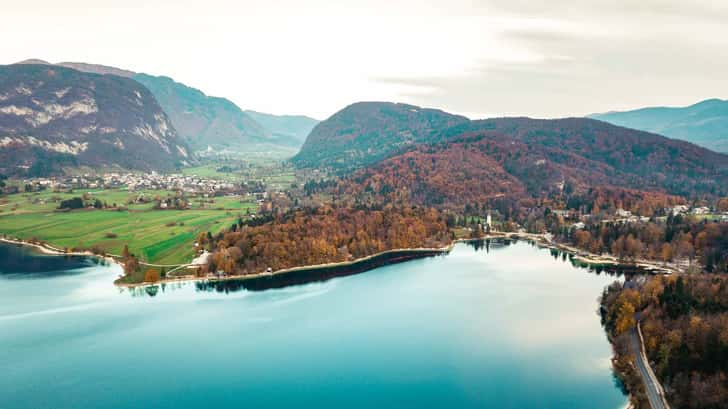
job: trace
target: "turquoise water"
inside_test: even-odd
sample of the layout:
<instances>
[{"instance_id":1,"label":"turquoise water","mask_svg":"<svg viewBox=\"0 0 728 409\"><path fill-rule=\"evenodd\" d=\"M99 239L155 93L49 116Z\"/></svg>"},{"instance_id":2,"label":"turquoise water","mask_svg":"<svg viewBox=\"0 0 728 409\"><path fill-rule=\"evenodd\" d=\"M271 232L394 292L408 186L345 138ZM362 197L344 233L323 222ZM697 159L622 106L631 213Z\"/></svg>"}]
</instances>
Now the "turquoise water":
<instances>
[{"instance_id":1,"label":"turquoise water","mask_svg":"<svg viewBox=\"0 0 728 409\"><path fill-rule=\"evenodd\" d=\"M616 278L576 268L560 257L523 242L509 245L493 244L488 251L459 243L451 254L382 267L362 274L280 289L224 291L190 283L129 292L110 285L120 268L69 260L69 269L52 262L55 272L0 274L0 408L276 408L299 407L334 408L624 408L627 399L615 383L610 366L611 350L596 312L598 294ZM5 248L6 257L17 251Z\"/></svg>"}]
</instances>

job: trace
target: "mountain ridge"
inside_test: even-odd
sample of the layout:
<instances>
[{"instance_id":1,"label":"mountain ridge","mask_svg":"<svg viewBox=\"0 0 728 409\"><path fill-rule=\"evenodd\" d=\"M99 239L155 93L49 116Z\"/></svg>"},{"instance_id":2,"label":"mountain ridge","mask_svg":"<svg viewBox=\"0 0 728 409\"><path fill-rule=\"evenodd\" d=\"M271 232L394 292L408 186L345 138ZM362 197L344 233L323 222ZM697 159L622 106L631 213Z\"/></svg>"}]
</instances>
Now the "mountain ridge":
<instances>
[{"instance_id":1,"label":"mountain ridge","mask_svg":"<svg viewBox=\"0 0 728 409\"><path fill-rule=\"evenodd\" d=\"M194 157L186 144L178 135L171 122L150 91L137 82L125 77L88 73L56 65L38 64L15 64L0 67L0 162L5 173L16 174L32 168L43 174L60 171L59 166L87 165L92 166L107 166L146 170L171 170L178 166L194 162Z\"/></svg>"},{"instance_id":2,"label":"mountain ridge","mask_svg":"<svg viewBox=\"0 0 728 409\"><path fill-rule=\"evenodd\" d=\"M317 126L303 146L314 153L304 158L294 157L294 163L302 167L331 167L352 183L342 189L361 195L365 191L376 196L376 192L410 196L414 203L425 205L437 204L438 197L460 204L464 197L478 200L500 195L530 196L535 198L559 196L566 188L585 192L594 187L630 189L680 196L712 196L728 193L728 155L717 153L691 143L588 118L536 119L523 117L474 120L455 116L449 117L433 126L418 115L410 116L401 110L419 112L419 107L386 103L380 108L369 102L361 106L351 105ZM353 145L363 155L374 151L373 157L362 159L348 153ZM394 114L381 120L381 109ZM337 167L342 156L351 162ZM375 149L356 143L370 141ZM376 150L383 140L387 141L383 149Z\"/></svg>"},{"instance_id":3,"label":"mountain ridge","mask_svg":"<svg viewBox=\"0 0 728 409\"><path fill-rule=\"evenodd\" d=\"M55 64L39 59L28 59L15 64L40 64L62 66L84 72L105 75L114 75L134 79L150 90L172 121L177 131L194 150L200 151L208 149L242 151L280 150L287 152L300 147L313 126L301 116L293 115L273 115L250 110L242 110L238 105L226 98L206 95L203 91L180 82L175 81L172 77L163 75L156 76L105 65L77 62L63 62ZM266 125L262 125L257 119L263 118ZM296 122L300 118L304 120Z\"/></svg>"},{"instance_id":4,"label":"mountain ridge","mask_svg":"<svg viewBox=\"0 0 728 409\"><path fill-rule=\"evenodd\" d=\"M293 163L302 167L320 166L350 169L373 163L386 157L391 153L428 140L432 134L444 128L468 121L466 117L447 113L439 109L423 108L408 104L388 102L366 101L351 104L316 125L306 139L298 154L292 158Z\"/></svg>"},{"instance_id":5,"label":"mountain ridge","mask_svg":"<svg viewBox=\"0 0 728 409\"><path fill-rule=\"evenodd\" d=\"M608 122L613 124L660 134L673 138L685 140L719 152L728 153L728 100L716 98L711 98L683 107L672 107L668 106L648 107L624 111L614 111L592 114L587 117Z\"/></svg>"}]
</instances>

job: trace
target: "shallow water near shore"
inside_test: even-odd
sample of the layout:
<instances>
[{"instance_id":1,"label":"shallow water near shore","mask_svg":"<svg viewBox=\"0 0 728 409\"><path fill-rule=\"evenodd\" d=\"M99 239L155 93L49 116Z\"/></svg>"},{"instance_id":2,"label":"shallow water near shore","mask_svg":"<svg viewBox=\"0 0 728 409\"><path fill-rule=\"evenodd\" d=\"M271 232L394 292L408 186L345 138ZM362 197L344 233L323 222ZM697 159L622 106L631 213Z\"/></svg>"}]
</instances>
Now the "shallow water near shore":
<instances>
[{"instance_id":1,"label":"shallow water near shore","mask_svg":"<svg viewBox=\"0 0 728 409\"><path fill-rule=\"evenodd\" d=\"M458 244L450 254L381 267L361 274L281 288L264 289L259 286L187 282L137 289L120 289L111 284L121 270L118 265L97 265L85 259L57 260L39 269L0 273L0 408L109 408L250 407L261 408L314 407L400 408L405 407L622 408L628 400L614 381L610 364L611 350L596 312L598 295L615 277L574 267L566 256L525 243L491 242L487 246ZM7 257L36 257L14 247L6 251Z\"/></svg>"}]
</instances>

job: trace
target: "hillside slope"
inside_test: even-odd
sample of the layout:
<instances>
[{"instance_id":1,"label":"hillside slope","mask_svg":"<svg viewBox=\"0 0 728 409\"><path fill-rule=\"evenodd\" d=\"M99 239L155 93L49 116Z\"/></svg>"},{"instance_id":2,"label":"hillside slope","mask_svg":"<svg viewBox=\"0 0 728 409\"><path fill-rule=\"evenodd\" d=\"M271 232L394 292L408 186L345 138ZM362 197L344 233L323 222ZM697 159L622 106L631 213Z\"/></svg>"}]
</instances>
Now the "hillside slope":
<instances>
[{"instance_id":1,"label":"hillside slope","mask_svg":"<svg viewBox=\"0 0 728 409\"><path fill-rule=\"evenodd\" d=\"M104 75L109 74L133 79L146 87L152 93L168 116L177 132L194 151L204 150L242 152L276 152L283 155L292 155L295 149L299 148L306 136L317 121L303 116L279 116L243 110L227 98L211 97L197 89L175 81L168 76L155 76L110 66L78 62L63 62L54 64L38 59L29 59L16 64L41 64L61 66L78 70L84 72ZM261 119L262 124L256 119Z\"/></svg>"},{"instance_id":2,"label":"hillside slope","mask_svg":"<svg viewBox=\"0 0 728 409\"><path fill-rule=\"evenodd\" d=\"M0 166L3 172L13 174L27 172L45 174L67 165L110 166L149 170L168 170L192 161L192 156L186 143L178 137L173 125L154 97L144 86L133 80L113 75L101 75L86 73L64 67L48 65L19 64L0 67Z\"/></svg>"},{"instance_id":3,"label":"hillside slope","mask_svg":"<svg viewBox=\"0 0 728 409\"><path fill-rule=\"evenodd\" d=\"M376 162L415 144L429 141L431 136L443 129L467 122L467 118L434 109L428 109L406 104L383 102L361 102L350 105L319 124L311 131L300 151L292 160L299 167L328 167L347 170Z\"/></svg>"},{"instance_id":4,"label":"hillside slope","mask_svg":"<svg viewBox=\"0 0 728 409\"><path fill-rule=\"evenodd\" d=\"M685 140L697 144L715 151L728 153L728 100L709 99L687 107L653 107L621 112L612 112L592 115L589 117L618 125L656 133L673 138Z\"/></svg>"},{"instance_id":5,"label":"hillside slope","mask_svg":"<svg viewBox=\"0 0 728 409\"><path fill-rule=\"evenodd\" d=\"M350 174L339 186L340 193L352 195L361 201L372 200L402 201L425 205L461 206L471 203L480 203L497 197L538 198L559 196L564 193L585 192L597 187L614 187L693 197L725 195L728 191L728 155L716 153L689 143L584 118L552 120L538 120L526 118L503 118L464 123L432 135L432 139L440 142L417 145L407 152L398 154Z\"/></svg>"},{"instance_id":6,"label":"hillside slope","mask_svg":"<svg viewBox=\"0 0 728 409\"><path fill-rule=\"evenodd\" d=\"M196 150L205 149L209 146L215 149L229 149L239 151L257 150L261 144L275 143L272 134L228 99L208 96L199 90L177 82L168 77L143 74L135 74L132 78L146 87L152 92L172 121L180 134Z\"/></svg>"}]
</instances>

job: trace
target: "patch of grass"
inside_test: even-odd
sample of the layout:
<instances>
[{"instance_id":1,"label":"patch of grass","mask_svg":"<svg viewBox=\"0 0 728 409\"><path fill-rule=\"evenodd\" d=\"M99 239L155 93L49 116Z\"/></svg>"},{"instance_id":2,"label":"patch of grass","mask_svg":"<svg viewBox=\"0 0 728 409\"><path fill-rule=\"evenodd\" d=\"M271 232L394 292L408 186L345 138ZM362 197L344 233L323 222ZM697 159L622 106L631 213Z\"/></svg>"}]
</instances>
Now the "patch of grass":
<instances>
[{"instance_id":1,"label":"patch of grass","mask_svg":"<svg viewBox=\"0 0 728 409\"><path fill-rule=\"evenodd\" d=\"M203 178L211 179L228 180L233 180L240 179L240 174L234 173L218 172L217 170L220 166L213 164L184 168L180 171L183 175L190 176L194 175Z\"/></svg>"},{"instance_id":2,"label":"patch of grass","mask_svg":"<svg viewBox=\"0 0 728 409\"><path fill-rule=\"evenodd\" d=\"M194 240L200 232L210 231L214 234L228 227L241 216L245 217L246 209L250 208L254 213L255 203L241 203L239 198L228 198L222 203L226 210L202 209L180 210L81 210L66 212L56 212L54 206L29 203L22 193L4 197L10 203L14 203L19 207L15 212L0 212L0 233L24 239L37 238L58 247L77 248L87 248L97 246L112 254L121 254L124 244L128 245L130 251L140 257L144 261L157 264L176 264L189 262L194 256ZM40 197L52 195L43 192Z\"/></svg>"}]
</instances>

